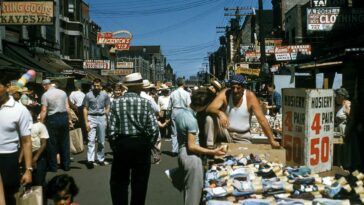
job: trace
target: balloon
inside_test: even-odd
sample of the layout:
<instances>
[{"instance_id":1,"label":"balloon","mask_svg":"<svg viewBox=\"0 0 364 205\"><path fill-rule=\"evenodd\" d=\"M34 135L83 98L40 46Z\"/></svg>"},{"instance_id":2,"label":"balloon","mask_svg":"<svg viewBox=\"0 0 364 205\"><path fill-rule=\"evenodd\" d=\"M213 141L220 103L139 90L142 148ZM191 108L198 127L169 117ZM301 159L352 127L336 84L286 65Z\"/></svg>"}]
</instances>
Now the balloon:
<instances>
[{"instance_id":1,"label":"balloon","mask_svg":"<svg viewBox=\"0 0 364 205\"><path fill-rule=\"evenodd\" d=\"M23 87L27 82L28 81L24 78L22 77L17 81L23 84Z\"/></svg>"},{"instance_id":2,"label":"balloon","mask_svg":"<svg viewBox=\"0 0 364 205\"><path fill-rule=\"evenodd\" d=\"M35 71L31 69L32 70L28 70L27 73L28 74L33 77L31 78L34 78L36 75L36 71Z\"/></svg>"},{"instance_id":3,"label":"balloon","mask_svg":"<svg viewBox=\"0 0 364 205\"><path fill-rule=\"evenodd\" d=\"M32 76L30 74L26 73L22 75L22 78L26 79L27 83L28 82L32 79Z\"/></svg>"}]
</instances>

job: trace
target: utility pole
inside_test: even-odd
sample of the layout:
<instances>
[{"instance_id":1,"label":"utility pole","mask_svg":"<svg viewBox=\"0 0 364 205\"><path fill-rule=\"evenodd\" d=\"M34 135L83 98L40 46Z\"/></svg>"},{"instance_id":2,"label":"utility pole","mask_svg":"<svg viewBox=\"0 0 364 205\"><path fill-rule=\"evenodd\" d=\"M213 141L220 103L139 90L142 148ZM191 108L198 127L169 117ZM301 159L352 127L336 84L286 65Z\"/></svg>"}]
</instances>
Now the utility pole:
<instances>
[{"instance_id":1,"label":"utility pole","mask_svg":"<svg viewBox=\"0 0 364 205\"><path fill-rule=\"evenodd\" d=\"M259 6L258 4L259 14L258 12L259 18L259 33L260 51L261 56L260 58L261 64L261 68L265 73L264 69L267 69L266 62L265 44L265 37L263 27L264 27L263 20L263 0L258 0Z\"/></svg>"}]
</instances>

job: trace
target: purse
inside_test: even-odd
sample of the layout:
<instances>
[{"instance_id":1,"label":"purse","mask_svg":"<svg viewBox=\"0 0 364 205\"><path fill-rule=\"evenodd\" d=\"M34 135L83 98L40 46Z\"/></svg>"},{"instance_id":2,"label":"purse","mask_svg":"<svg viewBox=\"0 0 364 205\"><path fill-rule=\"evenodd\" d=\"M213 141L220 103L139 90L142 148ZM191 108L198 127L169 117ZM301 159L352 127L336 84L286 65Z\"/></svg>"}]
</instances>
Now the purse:
<instances>
[{"instance_id":1,"label":"purse","mask_svg":"<svg viewBox=\"0 0 364 205\"><path fill-rule=\"evenodd\" d=\"M20 188L20 191L15 194L16 202L17 205L43 205L43 196L42 187L40 186L32 186L31 188L27 188L23 187Z\"/></svg>"},{"instance_id":2,"label":"purse","mask_svg":"<svg viewBox=\"0 0 364 205\"><path fill-rule=\"evenodd\" d=\"M83 141L82 132L81 128L77 128L69 131L70 141L70 150L72 154L78 154L83 152L84 150L84 146Z\"/></svg>"}]
</instances>

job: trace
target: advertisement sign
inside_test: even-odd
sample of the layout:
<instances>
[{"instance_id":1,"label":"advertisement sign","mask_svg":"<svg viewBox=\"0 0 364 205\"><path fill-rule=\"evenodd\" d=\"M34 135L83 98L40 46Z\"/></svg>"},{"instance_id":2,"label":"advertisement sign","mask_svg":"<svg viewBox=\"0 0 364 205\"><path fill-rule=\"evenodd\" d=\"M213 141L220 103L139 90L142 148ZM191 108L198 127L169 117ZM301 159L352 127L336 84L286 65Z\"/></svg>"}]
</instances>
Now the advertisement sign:
<instances>
[{"instance_id":1,"label":"advertisement sign","mask_svg":"<svg viewBox=\"0 0 364 205\"><path fill-rule=\"evenodd\" d=\"M131 41L132 39L132 35L129 31L123 30L119 30L121 31L111 32L98 32L97 35L97 44L104 44L111 45L115 45L114 49L117 50L129 50Z\"/></svg>"},{"instance_id":2,"label":"advertisement sign","mask_svg":"<svg viewBox=\"0 0 364 205\"><path fill-rule=\"evenodd\" d=\"M315 8L307 8L307 31L330 31L333 29L341 29L341 30L354 27L360 25L364 23L364 9L360 8L351 8L329 7L319 7Z\"/></svg>"},{"instance_id":3,"label":"advertisement sign","mask_svg":"<svg viewBox=\"0 0 364 205\"><path fill-rule=\"evenodd\" d=\"M245 61L250 62L256 62L260 60L260 52L257 52L254 51L250 52L245 52Z\"/></svg>"},{"instance_id":4,"label":"advertisement sign","mask_svg":"<svg viewBox=\"0 0 364 205\"><path fill-rule=\"evenodd\" d=\"M299 60L307 58L310 56L311 56L311 45L290 45L288 46L279 46L275 47L275 57L277 61L284 61Z\"/></svg>"},{"instance_id":5,"label":"advertisement sign","mask_svg":"<svg viewBox=\"0 0 364 205\"><path fill-rule=\"evenodd\" d=\"M117 62L116 64L116 68L134 68L134 62Z\"/></svg>"},{"instance_id":6,"label":"advertisement sign","mask_svg":"<svg viewBox=\"0 0 364 205\"><path fill-rule=\"evenodd\" d=\"M84 60L83 63L83 69L100 69L109 70L110 68L110 60Z\"/></svg>"},{"instance_id":7,"label":"advertisement sign","mask_svg":"<svg viewBox=\"0 0 364 205\"><path fill-rule=\"evenodd\" d=\"M115 70L101 70L101 75L121 75L123 76L131 74L133 71L133 69L119 69Z\"/></svg>"},{"instance_id":8,"label":"advertisement sign","mask_svg":"<svg viewBox=\"0 0 364 205\"><path fill-rule=\"evenodd\" d=\"M343 7L347 6L347 2L346 1L348 0L311 0L311 5L314 7Z\"/></svg>"},{"instance_id":9,"label":"advertisement sign","mask_svg":"<svg viewBox=\"0 0 364 205\"><path fill-rule=\"evenodd\" d=\"M259 76L260 74L260 69L251 69L239 67L237 67L235 73L237 74L252 75Z\"/></svg>"},{"instance_id":10,"label":"advertisement sign","mask_svg":"<svg viewBox=\"0 0 364 205\"><path fill-rule=\"evenodd\" d=\"M274 54L275 52L275 47L280 46L282 45L282 41L284 40L281 39L265 39L265 48L266 54ZM256 52L259 53L260 53L260 44L258 41L256 47Z\"/></svg>"},{"instance_id":11,"label":"advertisement sign","mask_svg":"<svg viewBox=\"0 0 364 205\"><path fill-rule=\"evenodd\" d=\"M4 1L0 3L0 25L49 25L53 24L53 15L54 17L53 2L51 1Z\"/></svg>"},{"instance_id":12,"label":"advertisement sign","mask_svg":"<svg viewBox=\"0 0 364 205\"><path fill-rule=\"evenodd\" d=\"M287 165L295 166L298 165L304 165L310 167L313 173L318 173L332 169L333 149L334 109L334 95L333 90L323 89L307 89L283 88L283 95L283 145L286 150L286 155Z\"/></svg>"}]
</instances>

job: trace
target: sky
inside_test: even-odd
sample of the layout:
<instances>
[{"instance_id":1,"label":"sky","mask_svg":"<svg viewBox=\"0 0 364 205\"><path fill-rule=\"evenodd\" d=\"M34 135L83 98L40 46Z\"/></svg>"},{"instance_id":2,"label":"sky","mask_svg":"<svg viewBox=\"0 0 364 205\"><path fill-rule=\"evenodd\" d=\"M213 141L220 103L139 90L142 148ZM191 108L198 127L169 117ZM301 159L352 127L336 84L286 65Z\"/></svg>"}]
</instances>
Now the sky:
<instances>
[{"instance_id":1,"label":"sky","mask_svg":"<svg viewBox=\"0 0 364 205\"><path fill-rule=\"evenodd\" d=\"M101 28L101 32L113 32L121 30L128 30L133 34L131 46L154 45L160 45L162 52L178 77L184 76L188 78L205 68L208 61L208 52L215 52L219 46L219 36L224 34L216 32L225 30L215 28L217 27L227 26L231 16L224 16L224 14L233 14L235 11L224 11L224 8L232 8L241 7L258 8L258 0L128 0L85 0L89 7L91 20L97 23ZM264 9L271 8L271 0L263 0ZM244 13L252 12L249 9L241 12Z\"/></svg>"}]
</instances>

